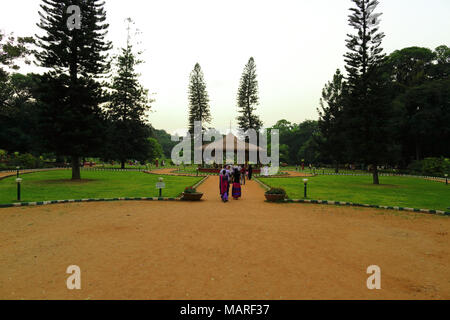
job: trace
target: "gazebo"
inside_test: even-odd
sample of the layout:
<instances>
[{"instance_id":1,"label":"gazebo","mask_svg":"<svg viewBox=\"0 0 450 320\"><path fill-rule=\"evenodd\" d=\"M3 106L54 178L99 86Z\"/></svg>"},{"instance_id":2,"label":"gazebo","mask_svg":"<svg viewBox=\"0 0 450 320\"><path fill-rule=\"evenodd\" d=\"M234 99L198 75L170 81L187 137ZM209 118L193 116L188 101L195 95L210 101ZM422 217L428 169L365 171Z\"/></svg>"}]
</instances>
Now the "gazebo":
<instances>
[{"instance_id":1,"label":"gazebo","mask_svg":"<svg viewBox=\"0 0 450 320\"><path fill-rule=\"evenodd\" d=\"M222 149L225 157L227 152L233 152L235 160L239 152L245 152L245 163L238 163L241 165L248 164L249 160L249 156L250 152L256 152L257 154L261 151L265 151L266 150L258 146L239 139L231 132L221 139L208 144L203 145L201 148L203 153L206 149L213 150ZM218 173L220 170L219 166L220 166L226 163L224 158L223 163L217 163L214 168L199 168L199 172ZM259 173L259 169L254 168L254 173ZM232 148L231 150L228 148L228 144ZM234 159L233 163L237 163ZM213 157L215 152L212 152Z\"/></svg>"}]
</instances>

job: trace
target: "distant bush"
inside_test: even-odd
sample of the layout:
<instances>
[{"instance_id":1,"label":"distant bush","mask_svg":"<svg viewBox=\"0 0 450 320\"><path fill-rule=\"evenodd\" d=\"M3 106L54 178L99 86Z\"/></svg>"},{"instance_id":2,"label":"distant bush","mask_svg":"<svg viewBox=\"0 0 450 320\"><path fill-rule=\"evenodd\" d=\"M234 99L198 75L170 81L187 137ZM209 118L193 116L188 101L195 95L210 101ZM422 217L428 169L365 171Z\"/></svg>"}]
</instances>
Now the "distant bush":
<instances>
[{"instance_id":1,"label":"distant bush","mask_svg":"<svg viewBox=\"0 0 450 320\"><path fill-rule=\"evenodd\" d=\"M450 174L450 159L444 158L427 158L420 161L415 161L410 164L408 168L409 172L412 174L428 176L434 176L441 177L446 174Z\"/></svg>"},{"instance_id":2,"label":"distant bush","mask_svg":"<svg viewBox=\"0 0 450 320\"><path fill-rule=\"evenodd\" d=\"M32 169L48 167L54 166L50 163L46 163L41 157L35 157L30 154L19 154L18 152L8 155L5 153L1 154L0 170L15 170L17 166L23 169Z\"/></svg>"}]
</instances>

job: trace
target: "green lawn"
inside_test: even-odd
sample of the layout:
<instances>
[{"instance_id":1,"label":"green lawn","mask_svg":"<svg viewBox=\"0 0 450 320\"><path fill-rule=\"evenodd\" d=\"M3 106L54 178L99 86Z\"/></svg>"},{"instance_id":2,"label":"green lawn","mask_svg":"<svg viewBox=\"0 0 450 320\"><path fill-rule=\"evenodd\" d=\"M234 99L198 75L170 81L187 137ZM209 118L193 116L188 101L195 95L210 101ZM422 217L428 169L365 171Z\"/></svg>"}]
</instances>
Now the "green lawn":
<instances>
[{"instance_id":1,"label":"green lawn","mask_svg":"<svg viewBox=\"0 0 450 320\"><path fill-rule=\"evenodd\" d=\"M159 196L159 191L155 186L159 176L136 172L82 171L82 181L74 182L70 181L71 175L71 170L59 170L57 171L42 172L22 175L23 181L21 189L22 193L22 202L31 202L40 201L97 198L134 197L155 197ZM202 178L192 177L163 176L166 187L163 191L163 197L176 197L182 193L185 187L193 185L198 182ZM17 188L14 176L0 181L0 204L12 203L17 202Z\"/></svg>"},{"instance_id":2,"label":"green lawn","mask_svg":"<svg viewBox=\"0 0 450 320\"><path fill-rule=\"evenodd\" d=\"M377 186L372 184L372 176L317 176L308 179L308 199L321 200L337 201L388 206L394 206L425 209L449 211L450 203L450 186L440 183L417 178L397 177L380 177L381 185ZM303 199L304 195L304 189L303 178L262 178L259 180L272 187L280 187L285 189L290 199Z\"/></svg>"}]
</instances>

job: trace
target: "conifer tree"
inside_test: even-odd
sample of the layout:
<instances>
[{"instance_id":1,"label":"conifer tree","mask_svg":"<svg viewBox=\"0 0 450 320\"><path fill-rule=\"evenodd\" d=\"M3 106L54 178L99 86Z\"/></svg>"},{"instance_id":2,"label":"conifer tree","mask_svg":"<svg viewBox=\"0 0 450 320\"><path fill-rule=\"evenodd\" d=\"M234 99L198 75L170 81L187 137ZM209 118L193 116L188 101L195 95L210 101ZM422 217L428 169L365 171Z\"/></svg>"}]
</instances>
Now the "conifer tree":
<instances>
[{"instance_id":1,"label":"conifer tree","mask_svg":"<svg viewBox=\"0 0 450 320\"><path fill-rule=\"evenodd\" d=\"M103 0L42 0L40 15L42 20L37 25L44 31L44 35L38 37L38 44L41 50L35 55L41 66L52 69L51 75L42 79L52 80L48 84L51 88L67 87L66 97L60 97L62 105L48 104L41 115L49 126L43 127L43 136L49 147L59 154L65 154L72 157L72 179L80 179L80 157L94 153L101 143L101 111L99 105L103 96L97 92L100 86L96 80L109 70L107 51L111 49L111 43L105 40L108 27ZM69 28L68 23L73 14L72 7L77 6L81 11L79 28ZM56 83L57 78L60 83Z\"/></svg>"},{"instance_id":2,"label":"conifer tree","mask_svg":"<svg viewBox=\"0 0 450 320\"><path fill-rule=\"evenodd\" d=\"M194 122L198 121L202 122L202 125L211 122L211 118L209 102L209 97L206 88L206 83L204 79L204 75L198 62L194 68L190 75L189 94L189 131L192 135L194 132Z\"/></svg>"},{"instance_id":3,"label":"conifer tree","mask_svg":"<svg viewBox=\"0 0 450 320\"><path fill-rule=\"evenodd\" d=\"M259 103L258 90L258 85L255 62L253 57L251 57L245 67L240 82L237 99L238 111L241 114L237 117L239 129L243 132L246 132L247 130L252 129L259 131L262 126L262 122L259 117L255 113L256 107Z\"/></svg>"},{"instance_id":4,"label":"conifer tree","mask_svg":"<svg viewBox=\"0 0 450 320\"><path fill-rule=\"evenodd\" d=\"M121 54L116 57L116 74L113 78L111 87L110 100L107 107L108 111L108 115L111 122L110 130L108 135L111 141L110 150L113 157L120 160L123 169L125 166L125 160L130 159L145 160L149 153L150 145L148 139L151 133L145 123L146 118L146 114L151 108L151 103L154 100L149 99L148 92L139 82L139 75L136 71L136 67L144 62L138 58L142 52L134 52L133 46L131 42L130 32L132 20L128 18L128 37L126 47L121 49Z\"/></svg>"},{"instance_id":5,"label":"conifer tree","mask_svg":"<svg viewBox=\"0 0 450 320\"><path fill-rule=\"evenodd\" d=\"M318 125L320 132L318 143L324 157L334 163L336 168L335 172L338 173L339 169L339 163L344 160L345 146L345 142L343 134L343 111L344 93L346 84L343 75L339 69L338 69L333 77L333 80L326 84L322 92L322 97L320 100L320 108L318 108L319 118Z\"/></svg>"},{"instance_id":6,"label":"conifer tree","mask_svg":"<svg viewBox=\"0 0 450 320\"><path fill-rule=\"evenodd\" d=\"M345 138L351 158L369 164L373 169L373 184L379 184L379 180L377 167L389 157L389 150L391 143L389 131L390 119L390 110L388 94L387 78L383 72L385 57L381 45L385 34L379 31L379 26L381 13L374 12L380 2L376 0L352 0L356 7L350 9L352 13L349 17L349 25L355 29L355 34L349 34L346 45L349 51L345 55L346 68L347 72L348 93L344 103L345 133Z\"/></svg>"}]
</instances>

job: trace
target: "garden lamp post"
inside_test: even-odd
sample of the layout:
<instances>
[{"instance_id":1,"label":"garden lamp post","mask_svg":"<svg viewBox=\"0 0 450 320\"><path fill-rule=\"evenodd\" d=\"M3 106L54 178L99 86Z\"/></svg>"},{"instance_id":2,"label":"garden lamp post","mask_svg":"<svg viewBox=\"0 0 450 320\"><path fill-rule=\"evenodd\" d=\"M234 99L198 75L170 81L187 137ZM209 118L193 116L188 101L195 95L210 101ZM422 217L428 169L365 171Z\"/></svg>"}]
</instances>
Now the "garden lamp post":
<instances>
[{"instance_id":1,"label":"garden lamp post","mask_svg":"<svg viewBox=\"0 0 450 320\"><path fill-rule=\"evenodd\" d=\"M17 178L19 178L19 173L20 167L18 166L16 167L17 171Z\"/></svg>"},{"instance_id":2,"label":"garden lamp post","mask_svg":"<svg viewBox=\"0 0 450 320\"><path fill-rule=\"evenodd\" d=\"M159 179L159 185L158 183L159 187L159 195L160 199L162 197L162 193L163 183L164 180L161 176Z\"/></svg>"},{"instance_id":3,"label":"garden lamp post","mask_svg":"<svg viewBox=\"0 0 450 320\"><path fill-rule=\"evenodd\" d=\"M306 179L303 179L304 185L304 198L307 198L307 185L308 179L304 178Z\"/></svg>"},{"instance_id":4,"label":"garden lamp post","mask_svg":"<svg viewBox=\"0 0 450 320\"><path fill-rule=\"evenodd\" d=\"M23 180L22 178L18 178L16 179L17 187L17 201L21 202L21 183Z\"/></svg>"}]
</instances>

